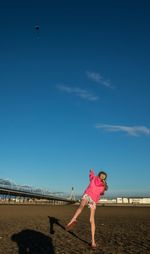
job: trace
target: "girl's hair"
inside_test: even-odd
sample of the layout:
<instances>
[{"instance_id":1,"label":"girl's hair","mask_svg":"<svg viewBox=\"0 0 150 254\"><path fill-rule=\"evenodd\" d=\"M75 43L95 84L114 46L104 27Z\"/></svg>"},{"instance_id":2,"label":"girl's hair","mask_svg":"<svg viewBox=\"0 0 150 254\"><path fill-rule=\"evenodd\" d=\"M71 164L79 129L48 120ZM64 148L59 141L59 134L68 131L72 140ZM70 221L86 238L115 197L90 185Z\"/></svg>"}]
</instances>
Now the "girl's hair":
<instances>
[{"instance_id":1,"label":"girl's hair","mask_svg":"<svg viewBox=\"0 0 150 254\"><path fill-rule=\"evenodd\" d=\"M99 178L101 174L104 174L105 176L105 180L107 177L107 173L103 171L100 171L98 174Z\"/></svg>"}]
</instances>

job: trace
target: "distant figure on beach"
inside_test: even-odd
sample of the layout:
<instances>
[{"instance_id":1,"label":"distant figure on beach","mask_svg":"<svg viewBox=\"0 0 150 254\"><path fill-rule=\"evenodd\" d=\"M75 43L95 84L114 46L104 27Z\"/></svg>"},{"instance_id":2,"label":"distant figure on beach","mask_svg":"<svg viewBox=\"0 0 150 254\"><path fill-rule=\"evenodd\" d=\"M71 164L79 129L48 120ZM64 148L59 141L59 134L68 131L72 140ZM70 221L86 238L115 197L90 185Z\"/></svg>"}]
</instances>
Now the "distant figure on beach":
<instances>
[{"instance_id":1,"label":"distant figure on beach","mask_svg":"<svg viewBox=\"0 0 150 254\"><path fill-rule=\"evenodd\" d=\"M92 237L91 246L92 248L96 248L95 235L95 215L96 205L98 202L100 198L108 188L107 181L106 183L107 174L103 171L99 172L99 173L96 177L93 169L91 169L89 175L90 184L88 186L84 192L82 198L81 202L79 206L74 215L66 227L66 230L70 230L75 226L77 222L77 218L80 214L85 206L87 204L90 209L90 215L91 233L91 239Z\"/></svg>"}]
</instances>

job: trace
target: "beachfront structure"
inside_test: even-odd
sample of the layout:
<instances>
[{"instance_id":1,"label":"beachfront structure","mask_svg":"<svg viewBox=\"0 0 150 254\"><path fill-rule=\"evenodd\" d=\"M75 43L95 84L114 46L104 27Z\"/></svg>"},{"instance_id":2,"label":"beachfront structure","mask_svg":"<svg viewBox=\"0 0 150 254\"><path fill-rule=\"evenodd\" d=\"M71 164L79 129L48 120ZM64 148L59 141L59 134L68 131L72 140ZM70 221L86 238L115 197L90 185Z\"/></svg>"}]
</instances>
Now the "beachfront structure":
<instances>
[{"instance_id":1,"label":"beachfront structure","mask_svg":"<svg viewBox=\"0 0 150 254\"><path fill-rule=\"evenodd\" d=\"M119 197L118 196L117 201L116 203L121 204L121 203L124 204L150 204L150 198L148 197Z\"/></svg>"},{"instance_id":2,"label":"beachfront structure","mask_svg":"<svg viewBox=\"0 0 150 254\"><path fill-rule=\"evenodd\" d=\"M147 205L145 204L150 205L150 197L118 197L116 198L111 198L113 199L109 198L110 199L106 198L101 198L98 203L101 204L129 204L129 205L133 204L134 206L134 204Z\"/></svg>"},{"instance_id":3,"label":"beachfront structure","mask_svg":"<svg viewBox=\"0 0 150 254\"><path fill-rule=\"evenodd\" d=\"M0 179L0 202L10 202L23 203L32 199L35 202L37 199L38 201L43 200L44 203L47 199L49 202L50 203L54 201L55 204L62 203L74 203L78 200L75 200L75 195L73 199L69 199L64 195L60 195L62 194L64 193L60 192L56 192L59 194L58 196L54 195L57 193L52 193L48 191L44 191L41 189L39 189L27 186L21 186L14 184L7 180ZM74 191L74 188L72 188L72 191Z\"/></svg>"},{"instance_id":4,"label":"beachfront structure","mask_svg":"<svg viewBox=\"0 0 150 254\"><path fill-rule=\"evenodd\" d=\"M69 199L74 201L75 200L76 200L74 188L73 186L71 189L71 191Z\"/></svg>"},{"instance_id":5,"label":"beachfront structure","mask_svg":"<svg viewBox=\"0 0 150 254\"><path fill-rule=\"evenodd\" d=\"M114 203L116 203L116 199L115 198L113 199L101 198L98 203L101 204Z\"/></svg>"},{"instance_id":6,"label":"beachfront structure","mask_svg":"<svg viewBox=\"0 0 150 254\"><path fill-rule=\"evenodd\" d=\"M139 204L150 204L150 198L146 198L142 197L144 198L129 198L129 203L136 204L136 203Z\"/></svg>"}]
</instances>

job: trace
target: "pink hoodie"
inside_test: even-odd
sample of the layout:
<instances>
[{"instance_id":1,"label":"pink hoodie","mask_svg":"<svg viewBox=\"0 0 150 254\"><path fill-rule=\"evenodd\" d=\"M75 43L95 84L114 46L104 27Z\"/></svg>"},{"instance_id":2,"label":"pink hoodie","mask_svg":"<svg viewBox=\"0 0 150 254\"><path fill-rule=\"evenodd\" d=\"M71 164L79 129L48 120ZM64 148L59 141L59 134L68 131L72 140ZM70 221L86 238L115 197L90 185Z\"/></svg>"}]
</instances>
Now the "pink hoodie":
<instances>
[{"instance_id":1,"label":"pink hoodie","mask_svg":"<svg viewBox=\"0 0 150 254\"><path fill-rule=\"evenodd\" d=\"M95 171L91 170L89 175L90 183L88 187L86 189L84 193L84 194L88 194L92 199L94 201L97 203L99 200L102 193L104 193L105 188L105 184L103 183L99 177L100 176L95 176L94 172Z\"/></svg>"}]
</instances>

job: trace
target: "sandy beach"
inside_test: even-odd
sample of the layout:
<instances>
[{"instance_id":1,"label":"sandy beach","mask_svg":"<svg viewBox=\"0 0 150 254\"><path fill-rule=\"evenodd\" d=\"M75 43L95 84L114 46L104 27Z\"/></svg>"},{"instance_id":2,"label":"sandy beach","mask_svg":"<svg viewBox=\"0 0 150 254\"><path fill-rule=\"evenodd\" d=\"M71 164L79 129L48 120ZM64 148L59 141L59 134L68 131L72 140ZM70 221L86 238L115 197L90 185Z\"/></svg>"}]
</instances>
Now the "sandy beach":
<instances>
[{"instance_id":1,"label":"sandy beach","mask_svg":"<svg viewBox=\"0 0 150 254\"><path fill-rule=\"evenodd\" d=\"M79 218L76 226L72 232L65 231L65 225L70 219L77 207L74 205L59 206L43 205L0 205L0 254L73 254L77 253L82 254L94 253L101 254L125 254L129 253L148 254L150 253L150 207L97 207L96 214L96 233L97 249L95 250L90 249L89 245L90 239L89 209L86 207L82 214Z\"/></svg>"}]
</instances>

